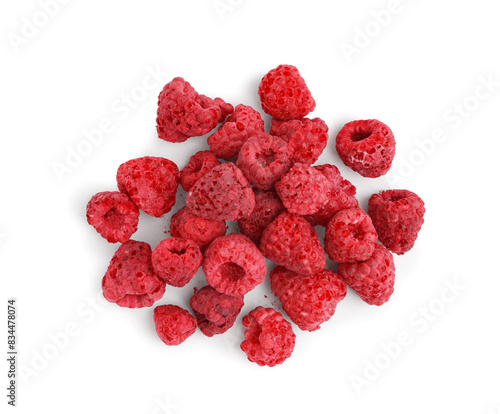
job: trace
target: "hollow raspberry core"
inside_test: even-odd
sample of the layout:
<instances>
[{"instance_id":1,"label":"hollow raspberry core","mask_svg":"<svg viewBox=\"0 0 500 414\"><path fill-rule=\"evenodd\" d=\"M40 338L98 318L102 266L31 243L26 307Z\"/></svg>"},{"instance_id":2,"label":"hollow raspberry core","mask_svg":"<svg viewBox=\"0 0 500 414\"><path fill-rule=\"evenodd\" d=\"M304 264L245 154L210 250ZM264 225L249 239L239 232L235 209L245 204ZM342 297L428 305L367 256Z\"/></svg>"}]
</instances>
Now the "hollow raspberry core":
<instances>
[{"instance_id":1,"label":"hollow raspberry core","mask_svg":"<svg viewBox=\"0 0 500 414\"><path fill-rule=\"evenodd\" d=\"M235 263L231 262L227 262L220 265L218 271L221 275L223 277L228 278L234 281L236 281L243 277L245 274L245 270L240 266Z\"/></svg>"}]
</instances>

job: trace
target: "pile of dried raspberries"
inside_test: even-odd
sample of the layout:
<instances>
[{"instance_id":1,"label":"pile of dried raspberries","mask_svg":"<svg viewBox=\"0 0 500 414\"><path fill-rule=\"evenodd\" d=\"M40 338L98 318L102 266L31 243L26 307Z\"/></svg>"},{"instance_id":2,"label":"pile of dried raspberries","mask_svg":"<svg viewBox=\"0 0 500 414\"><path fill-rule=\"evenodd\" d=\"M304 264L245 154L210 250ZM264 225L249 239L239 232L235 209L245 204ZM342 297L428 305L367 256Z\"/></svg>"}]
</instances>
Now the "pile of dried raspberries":
<instances>
[{"instance_id":1,"label":"pile of dried raspberries","mask_svg":"<svg viewBox=\"0 0 500 414\"><path fill-rule=\"evenodd\" d=\"M197 151L181 171L172 160L148 156L127 161L117 169L117 191L102 192L93 196L87 206L87 221L110 243L122 243L114 255L102 280L103 295L109 301L128 308L149 307L164 296L166 285L181 287L189 283L201 267L206 277L207 286L195 291L189 302L192 312L175 305L162 305L155 308L153 318L158 336L166 345L179 345L195 332L197 327L208 337L224 333L233 326L244 304L244 295L263 282L267 275L266 258L276 265L270 273L270 286L292 324L277 310L258 306L243 317L244 337L240 346L251 362L269 366L280 364L291 355L295 345L292 323L302 330L313 332L332 317L338 304L346 295L348 286L367 303L379 306L388 301L394 290L395 267L392 253L402 255L412 248L423 223L424 203L416 194L407 190L387 190L371 196L367 214L359 207L354 186L342 177L337 167L329 164L313 165L326 147L329 130L324 120L305 118L317 105L296 66L280 65L262 78L258 91L264 112L272 116L271 130L266 133L261 113L242 103L235 108L221 99L200 95L184 78L175 78L164 87L159 96L157 118L158 138L175 143L209 133L207 140L210 150ZM395 138L388 126L377 120L361 120L347 123L336 136L336 150L344 164L365 177L379 177L388 172L395 154ZM162 217L175 205L179 183L188 192L185 204L170 218L170 237L159 243L153 251L147 243L130 239L137 229L140 209L153 217ZM226 235L226 221L237 221L240 232ZM326 255L338 264L338 274L327 268ZM313 226L325 226L325 237L323 245Z\"/></svg>"}]
</instances>

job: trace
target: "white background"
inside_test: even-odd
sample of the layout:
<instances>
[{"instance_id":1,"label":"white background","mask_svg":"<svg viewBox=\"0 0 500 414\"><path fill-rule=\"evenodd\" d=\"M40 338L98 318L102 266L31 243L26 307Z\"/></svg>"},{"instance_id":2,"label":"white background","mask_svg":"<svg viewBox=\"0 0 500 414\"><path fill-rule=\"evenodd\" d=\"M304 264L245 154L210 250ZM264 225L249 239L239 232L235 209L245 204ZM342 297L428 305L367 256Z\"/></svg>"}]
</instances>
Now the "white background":
<instances>
[{"instance_id":1,"label":"white background","mask_svg":"<svg viewBox=\"0 0 500 414\"><path fill-rule=\"evenodd\" d=\"M0 218L1 318L6 320L6 298L18 298L18 412L85 413L253 413L257 412L324 413L416 413L499 414L499 240L498 180L500 85L498 2L494 0L459 1L445 0L383 1L305 1L221 0L67 1L47 17L38 1L1 2L0 13L2 36L0 152L1 202ZM396 259L396 294L381 308L366 305L350 289L333 318L314 334L297 330L295 353L282 365L270 369L250 363L239 349L242 333L240 321L224 336L206 339L199 331L179 347L166 347L155 335L151 309L129 310L101 303L100 281L117 246L108 244L85 221L85 204L95 192L116 189L115 174L119 164L131 158L148 155L168 157L182 168L192 153L207 148L205 138L194 138L183 144L170 144L158 139L155 131L156 97L164 84L176 75L185 77L200 93L260 108L257 91L261 76L282 62L298 66L318 105L312 116L322 117L330 127L330 142L319 162L334 162L357 187L361 207L366 208L370 194L388 188L406 188L419 194L426 204L425 222L414 250ZM365 179L342 165L334 150L334 137L346 121L374 117L390 125L397 139L397 153L391 173L379 179ZM170 214L161 219L140 218L140 230L133 238L150 242L153 247L167 235ZM169 288L158 304L173 303L186 307L193 287L202 285L201 273L186 289ZM257 305L278 306L266 282L247 296L243 315ZM77 149L89 152L58 178L53 163L66 164L69 152ZM99 144L88 147L83 132L95 130L103 122L112 125ZM383 347L407 332L410 343L388 356ZM141 87L149 71L159 70L162 78L147 91ZM2 395L6 394L8 368L2 355L1 373ZM2 330L0 349L6 349L6 321ZM133 94L132 107L126 110L125 96ZM459 284L456 293L446 290L449 284ZM355 377L367 381L356 388Z\"/></svg>"}]
</instances>

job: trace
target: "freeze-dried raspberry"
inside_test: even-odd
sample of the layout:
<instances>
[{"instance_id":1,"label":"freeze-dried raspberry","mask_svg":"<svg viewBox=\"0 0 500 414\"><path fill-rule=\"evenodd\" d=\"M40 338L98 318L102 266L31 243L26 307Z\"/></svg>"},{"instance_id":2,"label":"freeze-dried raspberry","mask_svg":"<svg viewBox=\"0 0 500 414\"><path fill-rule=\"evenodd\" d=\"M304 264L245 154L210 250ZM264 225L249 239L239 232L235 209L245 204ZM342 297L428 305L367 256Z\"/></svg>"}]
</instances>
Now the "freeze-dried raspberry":
<instances>
[{"instance_id":1,"label":"freeze-dried raspberry","mask_svg":"<svg viewBox=\"0 0 500 414\"><path fill-rule=\"evenodd\" d=\"M180 172L180 182L182 187L185 191L189 191L198 180L215 166L220 165L220 162L212 152L208 151L199 151L192 156L187 164Z\"/></svg>"},{"instance_id":2,"label":"freeze-dried raspberry","mask_svg":"<svg viewBox=\"0 0 500 414\"><path fill-rule=\"evenodd\" d=\"M196 318L190 314L187 310L175 305L162 305L154 308L154 322L156 331L160 339L168 346L178 345L184 341L195 332L197 324Z\"/></svg>"},{"instance_id":3,"label":"freeze-dried raspberry","mask_svg":"<svg viewBox=\"0 0 500 414\"><path fill-rule=\"evenodd\" d=\"M250 239L243 235L236 233L232 233L215 239L206 250L204 256L203 268L208 284L218 291L232 296L243 295L250 291L264 280L267 271L263 255Z\"/></svg>"},{"instance_id":4,"label":"freeze-dried raspberry","mask_svg":"<svg viewBox=\"0 0 500 414\"><path fill-rule=\"evenodd\" d=\"M157 276L171 286L180 287L184 286L189 283L203 262L203 256L197 244L191 240L176 237L172 237L161 241L153 251L152 256L152 263Z\"/></svg>"},{"instance_id":5,"label":"freeze-dried raspberry","mask_svg":"<svg viewBox=\"0 0 500 414\"><path fill-rule=\"evenodd\" d=\"M265 257L277 264L283 266L289 270L299 273L309 275L316 273L324 269L326 264L325 253L320 243L318 236L309 222L301 216L284 211L264 230L260 244L260 248Z\"/></svg>"},{"instance_id":6,"label":"freeze-dried raspberry","mask_svg":"<svg viewBox=\"0 0 500 414\"><path fill-rule=\"evenodd\" d=\"M308 165L297 163L285 174L281 178L281 180L276 183L275 188L286 209L291 213L303 215L308 215L316 212L327 203L331 196L333 185L320 171Z\"/></svg>"},{"instance_id":7,"label":"freeze-dried raspberry","mask_svg":"<svg viewBox=\"0 0 500 414\"><path fill-rule=\"evenodd\" d=\"M255 205L254 209L249 217L238 220L238 225L240 232L248 237L258 246L259 246L263 231L281 212L285 210L284 206L275 191L254 190L255 196Z\"/></svg>"},{"instance_id":8,"label":"freeze-dried raspberry","mask_svg":"<svg viewBox=\"0 0 500 414\"><path fill-rule=\"evenodd\" d=\"M160 94L158 99L157 124L157 130L159 138L171 142L182 142L186 140L190 137L203 135L215 128L218 123L223 121L233 110L233 107L219 98L213 100L203 95L198 94L190 84L182 78L176 77L171 82L167 83Z\"/></svg>"},{"instance_id":9,"label":"freeze-dried raspberry","mask_svg":"<svg viewBox=\"0 0 500 414\"><path fill-rule=\"evenodd\" d=\"M258 189L269 190L273 188L276 181L278 181L284 173L288 172L292 164L289 151L286 142L279 138L265 133L260 133L249 138L241 147L236 164L241 170L251 185Z\"/></svg>"},{"instance_id":10,"label":"freeze-dried raspberry","mask_svg":"<svg viewBox=\"0 0 500 414\"><path fill-rule=\"evenodd\" d=\"M231 296L218 292L210 286L205 286L194 293L190 300L190 305L194 312L197 319L198 325L203 334L209 337L218 334L222 334L232 327L240 311L244 304L243 296Z\"/></svg>"},{"instance_id":11,"label":"freeze-dried raspberry","mask_svg":"<svg viewBox=\"0 0 500 414\"><path fill-rule=\"evenodd\" d=\"M116 176L118 187L120 191L129 195L134 203L147 214L155 217L159 217L168 212L175 203L177 189L179 182L179 171L177 165L170 160L164 158L149 156L130 160L120 165Z\"/></svg>"},{"instance_id":12,"label":"freeze-dried raspberry","mask_svg":"<svg viewBox=\"0 0 500 414\"><path fill-rule=\"evenodd\" d=\"M324 121L319 118L310 119L306 118L296 119L287 121L283 121L273 118L270 133L281 138L287 142L293 161L299 163L310 165L315 163L327 145L328 137L328 127Z\"/></svg>"},{"instance_id":13,"label":"freeze-dried raspberry","mask_svg":"<svg viewBox=\"0 0 500 414\"><path fill-rule=\"evenodd\" d=\"M343 263L339 264L338 269L339 274L342 278L367 304L380 306L388 301L394 290L395 274L395 269L393 257L389 250L377 243L373 255L365 261L354 263Z\"/></svg>"},{"instance_id":14,"label":"freeze-dried raspberry","mask_svg":"<svg viewBox=\"0 0 500 414\"><path fill-rule=\"evenodd\" d=\"M283 309L294 323L302 330L313 331L319 329L321 324L329 320L333 315L337 305L346 295L346 285L338 275L331 270L325 269L313 275L303 275L290 271L283 267L279 266L273 269L270 274L271 282L271 289L283 305Z\"/></svg>"},{"instance_id":15,"label":"freeze-dried raspberry","mask_svg":"<svg viewBox=\"0 0 500 414\"><path fill-rule=\"evenodd\" d=\"M383 245L396 254L401 255L407 252L413 247L424 220L425 207L422 199L412 192L407 190L387 190L371 196L369 200L368 212L378 233L379 238Z\"/></svg>"},{"instance_id":16,"label":"freeze-dried raspberry","mask_svg":"<svg viewBox=\"0 0 500 414\"><path fill-rule=\"evenodd\" d=\"M262 79L258 91L261 101L263 110L270 115L281 120L287 120L304 117L315 108L316 104L304 80L295 66L289 65L281 65L266 74Z\"/></svg>"},{"instance_id":17,"label":"freeze-dried raspberry","mask_svg":"<svg viewBox=\"0 0 500 414\"><path fill-rule=\"evenodd\" d=\"M200 248L202 252L216 238L225 235L226 231L226 224L224 220L213 220L201 218L190 211L187 207L183 207L171 217L170 232L173 237L178 237L188 239L194 241Z\"/></svg>"},{"instance_id":18,"label":"freeze-dried raspberry","mask_svg":"<svg viewBox=\"0 0 500 414\"><path fill-rule=\"evenodd\" d=\"M373 178L379 177L387 173L391 166L395 153L395 139L393 134L389 127L383 123L377 120L365 120L353 121L345 124L336 137L336 149L341 160L349 167L363 176Z\"/></svg>"},{"instance_id":19,"label":"freeze-dried raspberry","mask_svg":"<svg viewBox=\"0 0 500 414\"><path fill-rule=\"evenodd\" d=\"M253 135L260 132L264 132L264 122L261 117L260 113L249 106L238 104L231 115L226 120L215 133L211 135L207 138L207 142L212 152L220 158L227 160L237 157L241 147L248 138Z\"/></svg>"},{"instance_id":20,"label":"freeze-dried raspberry","mask_svg":"<svg viewBox=\"0 0 500 414\"><path fill-rule=\"evenodd\" d=\"M196 182L196 183L188 194L186 200L186 206L195 214L203 218L215 220L228 220L235 221L239 219L250 215L255 205L255 199L254 194L247 181L240 169L233 164L228 162L215 167Z\"/></svg>"},{"instance_id":21,"label":"freeze-dried raspberry","mask_svg":"<svg viewBox=\"0 0 500 414\"><path fill-rule=\"evenodd\" d=\"M330 259L339 263L363 261L369 258L373 253L377 238L377 234L370 218L361 208L352 208L338 212L329 222L326 228L324 244L326 252Z\"/></svg>"},{"instance_id":22,"label":"freeze-dried raspberry","mask_svg":"<svg viewBox=\"0 0 500 414\"><path fill-rule=\"evenodd\" d=\"M333 187L330 198L327 203L323 206L314 214L305 217L313 226L320 225L325 227L335 214L342 210L350 208L359 207L356 197L356 188L348 180L343 179L337 167L329 164L323 164L325 165L314 166L314 168L323 173L332 184Z\"/></svg>"},{"instance_id":23,"label":"freeze-dried raspberry","mask_svg":"<svg viewBox=\"0 0 500 414\"><path fill-rule=\"evenodd\" d=\"M242 319L243 328L246 328L244 335L246 339L240 344L241 349L245 352L249 361L257 363L260 366L274 366L282 363L292 354L295 344L295 337L291 324L283 318L280 313L271 308L265 308L258 306Z\"/></svg>"},{"instance_id":24,"label":"freeze-dried raspberry","mask_svg":"<svg viewBox=\"0 0 500 414\"><path fill-rule=\"evenodd\" d=\"M99 234L109 242L114 243L119 242L123 243L130 239L131 235L136 232L139 219L139 210L127 195L117 191L111 192L101 192L94 195L87 204L86 212L87 222L94 227Z\"/></svg>"},{"instance_id":25,"label":"freeze-dried raspberry","mask_svg":"<svg viewBox=\"0 0 500 414\"><path fill-rule=\"evenodd\" d=\"M165 291L165 283L158 278L154 271L151 260L152 251L148 243L130 240L120 246L113 256L106 272L102 280L103 295L108 301L124 307L135 308L147 307L152 306L154 302L162 297Z\"/></svg>"}]
</instances>

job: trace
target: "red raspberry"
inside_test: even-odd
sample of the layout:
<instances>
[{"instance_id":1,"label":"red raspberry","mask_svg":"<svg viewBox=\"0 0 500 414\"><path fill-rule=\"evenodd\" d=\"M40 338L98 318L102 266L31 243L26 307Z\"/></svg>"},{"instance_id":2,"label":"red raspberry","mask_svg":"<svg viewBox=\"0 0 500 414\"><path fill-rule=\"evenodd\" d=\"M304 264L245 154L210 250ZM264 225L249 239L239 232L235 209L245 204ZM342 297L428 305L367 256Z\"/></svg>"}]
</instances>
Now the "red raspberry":
<instances>
[{"instance_id":1,"label":"red raspberry","mask_svg":"<svg viewBox=\"0 0 500 414\"><path fill-rule=\"evenodd\" d=\"M292 354L295 344L295 337L291 324L283 318L280 313L271 308L265 308L258 306L242 319L243 328L246 328L244 335L246 339L240 344L241 349L245 352L249 361L257 363L260 366L274 366L282 363Z\"/></svg>"},{"instance_id":2,"label":"red raspberry","mask_svg":"<svg viewBox=\"0 0 500 414\"><path fill-rule=\"evenodd\" d=\"M393 257L389 250L377 243L373 255L365 261L354 263L343 263L339 264L338 269L339 274L342 278L367 304L380 306L388 301L394 290L395 273L395 269Z\"/></svg>"},{"instance_id":3,"label":"red raspberry","mask_svg":"<svg viewBox=\"0 0 500 414\"><path fill-rule=\"evenodd\" d=\"M286 209L291 213L303 215L312 214L316 212L327 203L331 196L333 187L331 182L322 173L316 169L307 165L297 163L285 174L281 178L275 185L276 190Z\"/></svg>"},{"instance_id":4,"label":"red raspberry","mask_svg":"<svg viewBox=\"0 0 500 414\"><path fill-rule=\"evenodd\" d=\"M154 322L156 331L159 337L166 345L173 346L178 345L184 341L195 332L197 324L196 318L191 315L187 310L175 305L162 305L154 308Z\"/></svg>"},{"instance_id":5,"label":"red raspberry","mask_svg":"<svg viewBox=\"0 0 500 414\"><path fill-rule=\"evenodd\" d=\"M273 118L270 133L281 138L287 142L293 161L299 163L310 165L315 163L327 145L328 137L328 127L324 121L319 118L310 119L306 118L283 121Z\"/></svg>"},{"instance_id":6,"label":"red raspberry","mask_svg":"<svg viewBox=\"0 0 500 414\"><path fill-rule=\"evenodd\" d=\"M130 239L131 235L136 232L139 219L139 210L127 195L116 191L111 192L102 192L95 194L87 204L86 212L87 222L95 228L98 233L110 243L114 243L119 242L123 243Z\"/></svg>"},{"instance_id":7,"label":"red raspberry","mask_svg":"<svg viewBox=\"0 0 500 414\"><path fill-rule=\"evenodd\" d=\"M391 166L395 153L395 138L388 126L377 120L361 120L349 122L343 126L336 138L336 148L339 156L344 163L346 165L363 176L373 178L379 177L387 173Z\"/></svg>"},{"instance_id":8,"label":"red raspberry","mask_svg":"<svg viewBox=\"0 0 500 414\"><path fill-rule=\"evenodd\" d=\"M186 207L183 207L171 217L170 232L173 237L178 237L188 239L193 241L199 246L201 251L204 251L207 246L216 238L225 235L226 231L226 223L222 220L211 220L202 218L197 216Z\"/></svg>"},{"instance_id":9,"label":"red raspberry","mask_svg":"<svg viewBox=\"0 0 500 414\"><path fill-rule=\"evenodd\" d=\"M190 300L190 305L194 312L197 319L198 325L203 334L209 337L218 334L222 334L232 327L240 311L244 304L243 296L231 296L218 292L210 286L205 286L194 293Z\"/></svg>"},{"instance_id":10,"label":"red raspberry","mask_svg":"<svg viewBox=\"0 0 500 414\"><path fill-rule=\"evenodd\" d=\"M316 273L324 269L326 264L325 254L318 237L313 228L307 220L300 216L284 211L264 230L261 239L260 248L264 255L275 263L295 272L307 275Z\"/></svg>"},{"instance_id":11,"label":"red raspberry","mask_svg":"<svg viewBox=\"0 0 500 414\"><path fill-rule=\"evenodd\" d=\"M261 100L263 110L270 115L281 120L287 120L304 117L315 108L316 104L311 94L297 68L291 65L281 65L266 74L261 81L258 92Z\"/></svg>"},{"instance_id":12,"label":"red raspberry","mask_svg":"<svg viewBox=\"0 0 500 414\"><path fill-rule=\"evenodd\" d=\"M184 286L189 283L203 262L203 256L198 246L194 241L175 237L172 237L161 241L153 251L152 256L152 263L157 276L171 286L180 287Z\"/></svg>"},{"instance_id":13,"label":"red raspberry","mask_svg":"<svg viewBox=\"0 0 500 414\"><path fill-rule=\"evenodd\" d=\"M413 247L424 220L425 207L423 201L413 192L406 190L387 190L371 196L369 200L368 212L378 233L379 238L383 245L396 254L401 255L407 252Z\"/></svg>"},{"instance_id":14,"label":"red raspberry","mask_svg":"<svg viewBox=\"0 0 500 414\"><path fill-rule=\"evenodd\" d=\"M320 225L325 227L334 215L342 210L350 208L359 207L356 197L356 188L348 180L343 179L337 167L329 164L323 164L325 165L314 166L314 168L323 173L332 184L333 188L330 198L326 204L320 208L317 212L312 215L304 217L314 226Z\"/></svg>"},{"instance_id":15,"label":"red raspberry","mask_svg":"<svg viewBox=\"0 0 500 414\"><path fill-rule=\"evenodd\" d=\"M275 182L281 178L281 176L289 170L292 164L289 151L286 142L279 138L265 133L260 133L249 138L241 147L236 164L241 170L250 183L257 189L268 190L273 189Z\"/></svg>"},{"instance_id":16,"label":"red raspberry","mask_svg":"<svg viewBox=\"0 0 500 414\"><path fill-rule=\"evenodd\" d=\"M220 165L220 162L214 154L209 151L200 151L191 156L189 161L180 173L180 182L182 187L185 191L189 191L198 180L215 166Z\"/></svg>"},{"instance_id":17,"label":"red raspberry","mask_svg":"<svg viewBox=\"0 0 500 414\"><path fill-rule=\"evenodd\" d=\"M271 282L271 289L283 305L283 309L294 323L302 330L313 331L319 329L321 324L329 320L333 315L337 305L346 295L347 290L346 285L338 275L332 271L327 269L321 271L313 275L303 275L290 271L283 267L279 266L273 269L270 274Z\"/></svg>"},{"instance_id":18,"label":"red raspberry","mask_svg":"<svg viewBox=\"0 0 500 414\"><path fill-rule=\"evenodd\" d=\"M130 240L120 246L112 258L106 273L103 278L102 283L103 295L109 301L123 307L136 308L147 307L152 306L154 302L162 297L165 291L165 283L161 281L155 273L152 265L151 258L152 253L150 247L147 243Z\"/></svg>"},{"instance_id":19,"label":"red raspberry","mask_svg":"<svg viewBox=\"0 0 500 414\"><path fill-rule=\"evenodd\" d=\"M233 296L244 295L264 280L267 271L264 257L257 247L243 234L233 233L228 235L220 237L214 240L207 249L204 256L203 268L208 284L217 290L218 292Z\"/></svg>"},{"instance_id":20,"label":"red raspberry","mask_svg":"<svg viewBox=\"0 0 500 414\"><path fill-rule=\"evenodd\" d=\"M255 205L254 209L249 217L238 220L239 231L248 237L258 246L260 242L264 229L285 209L281 201L275 191L254 190L255 196Z\"/></svg>"},{"instance_id":21,"label":"red raspberry","mask_svg":"<svg viewBox=\"0 0 500 414\"><path fill-rule=\"evenodd\" d=\"M230 115L217 131L208 137L207 142L212 152L222 159L229 160L237 157L241 147L249 137L259 132L264 132L264 122L261 117L260 113L249 106L238 104L232 115Z\"/></svg>"},{"instance_id":22,"label":"red raspberry","mask_svg":"<svg viewBox=\"0 0 500 414\"><path fill-rule=\"evenodd\" d=\"M182 142L186 140L190 137L203 135L215 128L218 123L223 121L233 110L232 105L228 104L219 98L213 100L203 95L199 95L189 83L182 78L176 77L170 82L166 84L159 96L158 102L157 121L157 130L159 138L171 142Z\"/></svg>"},{"instance_id":23,"label":"red raspberry","mask_svg":"<svg viewBox=\"0 0 500 414\"><path fill-rule=\"evenodd\" d=\"M339 212L327 224L324 243L325 249L330 259L339 263L363 261L369 258L373 253L377 238L377 234L370 218L364 211L359 208L351 208Z\"/></svg>"},{"instance_id":24,"label":"red raspberry","mask_svg":"<svg viewBox=\"0 0 500 414\"><path fill-rule=\"evenodd\" d=\"M242 172L232 163L226 163L215 167L201 178L197 182L188 194L186 200L186 206L195 214L203 218L214 220L228 220L235 221L243 217L249 216L254 208L255 202L254 194Z\"/></svg>"},{"instance_id":25,"label":"red raspberry","mask_svg":"<svg viewBox=\"0 0 500 414\"><path fill-rule=\"evenodd\" d=\"M168 159L157 157L143 157L128 161L120 165L116 176L118 187L120 191L129 195L134 203L147 214L155 217L159 217L168 212L175 203L177 189L179 182L179 171L176 164Z\"/></svg>"}]
</instances>

